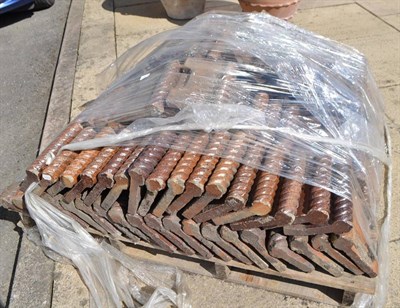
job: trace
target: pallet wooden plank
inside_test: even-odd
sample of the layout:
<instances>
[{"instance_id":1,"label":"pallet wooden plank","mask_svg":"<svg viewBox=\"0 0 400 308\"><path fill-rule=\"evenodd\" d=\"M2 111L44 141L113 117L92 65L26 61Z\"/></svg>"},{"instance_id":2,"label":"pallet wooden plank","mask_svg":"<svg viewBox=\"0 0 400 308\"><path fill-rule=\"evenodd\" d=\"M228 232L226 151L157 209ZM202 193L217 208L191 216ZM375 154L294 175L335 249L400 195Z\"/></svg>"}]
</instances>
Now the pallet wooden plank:
<instances>
[{"instance_id":1,"label":"pallet wooden plank","mask_svg":"<svg viewBox=\"0 0 400 308\"><path fill-rule=\"evenodd\" d=\"M340 277L334 277L328 274L322 273L324 272L315 271L311 273L305 273L298 271L289 269L284 272L278 272L272 269L264 269L262 270L255 266L249 265L234 261L224 263L230 267L239 268L278 277L288 278L289 279L311 283L354 292L358 292L370 294L374 294L375 290L375 279L364 276L356 276L346 273ZM150 244L146 243L140 243L137 245L144 247L154 249L155 253L160 254L161 251ZM174 253L171 258L178 258L178 260L184 256L179 253ZM195 255L190 257L195 262L204 261ZM217 263L217 262L221 263L221 260L213 258L208 260Z\"/></svg>"},{"instance_id":2,"label":"pallet wooden plank","mask_svg":"<svg viewBox=\"0 0 400 308\"><path fill-rule=\"evenodd\" d=\"M274 279L276 277L260 276L254 274L260 274L253 271L248 271L230 266L230 271L228 275L224 280L230 282L237 283L253 287L260 288L270 291L283 294L307 299L320 302L331 305L336 305L341 304L344 291L327 287L314 285L309 283L299 282L301 283L295 283L284 278ZM176 267L186 272L217 278L219 277L214 273L215 270L213 262L206 261L185 256L178 256L174 254L168 254L163 252L159 252L149 247L130 247L120 243L118 248L136 259Z\"/></svg>"},{"instance_id":3,"label":"pallet wooden plank","mask_svg":"<svg viewBox=\"0 0 400 308\"><path fill-rule=\"evenodd\" d=\"M233 272L249 271L253 277L260 275L270 280L277 279L288 279L292 281L289 285L295 285L301 282L316 285L343 290L356 293L358 292L372 294L375 292L375 279L370 278L363 276L355 276L347 273L340 277L334 277L328 274L316 271L309 273L304 273L288 269L287 271L280 273L272 269L267 269L261 270L255 266L247 265L233 261L223 263L231 268L231 276ZM146 243L140 243L133 247L124 244L120 248L127 254L139 259L178 267L182 270L197 274L214 277L213 273L214 263L221 263L221 260L216 259L212 259L205 261L195 256L185 256L178 253L169 254L155 248L151 245ZM318 298L313 300L321 301Z\"/></svg>"}]
</instances>

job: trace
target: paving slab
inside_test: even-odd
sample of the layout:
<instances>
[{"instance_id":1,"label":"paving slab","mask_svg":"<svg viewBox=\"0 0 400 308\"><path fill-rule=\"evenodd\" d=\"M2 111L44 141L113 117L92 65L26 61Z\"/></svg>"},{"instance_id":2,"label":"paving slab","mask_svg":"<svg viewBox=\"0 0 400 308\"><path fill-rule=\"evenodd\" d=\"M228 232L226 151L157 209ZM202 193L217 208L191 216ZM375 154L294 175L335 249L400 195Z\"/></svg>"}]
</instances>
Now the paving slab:
<instances>
[{"instance_id":1,"label":"paving slab","mask_svg":"<svg viewBox=\"0 0 400 308\"><path fill-rule=\"evenodd\" d=\"M26 233L24 233L21 243L21 247L14 277L14 282L12 287L9 308L15 308L25 307L27 308L40 307L42 308L51 307L51 303L53 279L54 262L43 253L41 247L36 246L35 244L28 239Z\"/></svg>"},{"instance_id":2,"label":"paving slab","mask_svg":"<svg viewBox=\"0 0 400 308\"><path fill-rule=\"evenodd\" d=\"M308 10L299 12L293 19L294 23L307 29L330 38L354 47L364 53L369 62L376 81L379 86L390 86L398 84L400 73L399 57L400 53L400 33L375 16L371 14L356 4L350 4L348 5L320 8L308 11Z\"/></svg>"},{"instance_id":3,"label":"paving slab","mask_svg":"<svg viewBox=\"0 0 400 308\"><path fill-rule=\"evenodd\" d=\"M355 47L365 55L369 63L372 70L372 73L379 87L387 87L399 84L400 68L399 60L400 52L400 32L390 34L383 34L380 36L358 39L357 38L345 40L345 43Z\"/></svg>"},{"instance_id":4,"label":"paving slab","mask_svg":"<svg viewBox=\"0 0 400 308\"><path fill-rule=\"evenodd\" d=\"M382 16L396 14L400 13L400 1L396 0L357 0L357 3L374 14L381 17Z\"/></svg>"},{"instance_id":5,"label":"paving slab","mask_svg":"<svg viewBox=\"0 0 400 308\"><path fill-rule=\"evenodd\" d=\"M117 8L123 7L136 5L141 4L146 4L154 2L159 2L159 0L114 0L114 7Z\"/></svg>"},{"instance_id":6,"label":"paving slab","mask_svg":"<svg viewBox=\"0 0 400 308\"><path fill-rule=\"evenodd\" d=\"M381 94L384 100L385 106L385 112L387 116L389 119L389 125L390 123L394 124L394 129L398 129L400 133L400 86L391 86L393 87L388 87L380 89ZM397 153L400 154L400 151Z\"/></svg>"},{"instance_id":7,"label":"paving slab","mask_svg":"<svg viewBox=\"0 0 400 308\"><path fill-rule=\"evenodd\" d=\"M161 2L152 2L145 4L141 4L115 9L115 24L117 37L119 36L130 35L141 32L160 29L171 28L181 25L186 21L181 21L169 19L163 7Z\"/></svg>"},{"instance_id":8,"label":"paving slab","mask_svg":"<svg viewBox=\"0 0 400 308\"><path fill-rule=\"evenodd\" d=\"M292 22L307 29L337 41L345 41L349 39L372 37L388 33L392 35L394 30L387 26L378 18L356 4L317 8L313 10L307 10L299 12L294 18Z\"/></svg>"},{"instance_id":9,"label":"paving slab","mask_svg":"<svg viewBox=\"0 0 400 308\"><path fill-rule=\"evenodd\" d=\"M60 263L55 263L54 276L53 293L52 300L52 308L59 308L82 307L86 308L90 307L89 298L89 293L87 288L79 275L77 270L71 265Z\"/></svg>"},{"instance_id":10,"label":"paving slab","mask_svg":"<svg viewBox=\"0 0 400 308\"><path fill-rule=\"evenodd\" d=\"M127 50L144 40L153 36L161 32L163 32L172 28L174 28L173 26L169 27L168 26L165 28L161 27L161 28L143 31L141 32L135 33L131 35L126 35L118 36L116 37L117 45L117 53L118 57L125 53Z\"/></svg>"},{"instance_id":11,"label":"paving slab","mask_svg":"<svg viewBox=\"0 0 400 308\"><path fill-rule=\"evenodd\" d=\"M88 102L96 98L100 94L99 79L98 75L102 73L105 68L112 63L111 57L106 56L103 58L99 58L98 60L90 59L84 62L78 63L75 78L74 93L72 103L71 114L71 118L75 118L83 109L83 105Z\"/></svg>"},{"instance_id":12,"label":"paving slab","mask_svg":"<svg viewBox=\"0 0 400 308\"><path fill-rule=\"evenodd\" d=\"M400 262L398 262L398 256L400 256L400 238L395 241L391 241L389 245L391 262L390 261L390 266L389 270L391 274L390 276L388 288L388 296L387 300L386 307L400 307L400 275L397 274L400 272Z\"/></svg>"},{"instance_id":13,"label":"paving slab","mask_svg":"<svg viewBox=\"0 0 400 308\"><path fill-rule=\"evenodd\" d=\"M205 12L216 11L224 11L241 12L242 10L238 2L228 1L208 1L207 3L206 1L205 11L204 9Z\"/></svg>"},{"instance_id":14,"label":"paving slab","mask_svg":"<svg viewBox=\"0 0 400 308\"><path fill-rule=\"evenodd\" d=\"M205 13L206 12L213 10L236 11L242 11L238 1L236 0L209 0L211 1L206 1L205 9Z\"/></svg>"},{"instance_id":15,"label":"paving slab","mask_svg":"<svg viewBox=\"0 0 400 308\"><path fill-rule=\"evenodd\" d=\"M301 10L317 8L322 7L332 6L336 6L346 4L353 3L356 1L354 0L303 0L300 2L299 9Z\"/></svg>"},{"instance_id":16,"label":"paving slab","mask_svg":"<svg viewBox=\"0 0 400 308\"><path fill-rule=\"evenodd\" d=\"M141 4L125 7L116 8L115 13L115 18L117 53L118 56L122 55L126 50L147 38L164 31L175 28L187 22L185 21L177 21L169 19L161 3L162 2L151 2L146 4Z\"/></svg>"},{"instance_id":17,"label":"paving slab","mask_svg":"<svg viewBox=\"0 0 400 308\"><path fill-rule=\"evenodd\" d=\"M400 191L396 188L400 187L400 107L400 86L395 86L382 89L381 90L385 103L385 110L387 118L387 124L388 126L392 144L392 178L393 182L392 201L392 216L390 228L391 228L390 240L394 240L400 237L400 222L398 218L400 215L400 208L398 205L400 202Z\"/></svg>"},{"instance_id":18,"label":"paving slab","mask_svg":"<svg viewBox=\"0 0 400 308\"><path fill-rule=\"evenodd\" d=\"M115 51L114 22L113 4L112 0L91 0L85 2L84 14L82 24L79 51L75 77L75 81L72 99L72 106L71 117L74 118L81 111L80 107L85 103L96 98L100 92L97 76L100 73L110 64L115 61L116 55Z\"/></svg>"},{"instance_id":19,"label":"paving slab","mask_svg":"<svg viewBox=\"0 0 400 308\"><path fill-rule=\"evenodd\" d=\"M395 28L400 31L400 14L397 14L393 15L383 16L382 19Z\"/></svg>"},{"instance_id":20,"label":"paving slab","mask_svg":"<svg viewBox=\"0 0 400 308\"><path fill-rule=\"evenodd\" d=\"M150 0L146 3L145 0L138 0L134 1L130 0L125 0L123 5L116 5L115 12L116 42L117 40L117 56L121 56L126 51L140 42L157 34L183 25L188 21L186 20L173 20L168 17L161 3ZM236 11L242 11L237 1L230 0L232 1L207 1L205 9L206 12L215 10ZM127 5L132 2L134 4Z\"/></svg>"},{"instance_id":21,"label":"paving slab","mask_svg":"<svg viewBox=\"0 0 400 308\"><path fill-rule=\"evenodd\" d=\"M2 219L0 223L0 270L0 307L5 307L7 304L10 286L12 286L13 276L14 267L18 257L18 253L20 242L20 230L16 227L15 223L19 220L19 215L16 213L10 212L5 209L0 207L0 216Z\"/></svg>"},{"instance_id":22,"label":"paving slab","mask_svg":"<svg viewBox=\"0 0 400 308\"><path fill-rule=\"evenodd\" d=\"M184 274L184 278L190 292L190 302L193 308L212 307L232 307L239 308L250 307L254 308L277 307L298 307L319 308L326 307L327 305L306 300L283 295L267 291L233 283L231 283L209 277L189 274Z\"/></svg>"},{"instance_id":23,"label":"paving slab","mask_svg":"<svg viewBox=\"0 0 400 308\"><path fill-rule=\"evenodd\" d=\"M388 297L386 307L399 307L400 303L399 291L400 289L400 276L398 275L400 268L399 255L400 257L400 223L398 218L400 214L400 207L398 206L400 202L400 193L398 189L400 186L400 125L397 124L398 120L397 117L396 122L388 120L388 125L392 143L392 205L390 227L390 236L389 253L390 257L389 272L390 274L388 278L389 283L388 288ZM385 92L391 88L387 88L382 91L386 97ZM397 105L399 102L399 98L397 98ZM389 114L387 110L387 114Z\"/></svg>"},{"instance_id":24,"label":"paving slab","mask_svg":"<svg viewBox=\"0 0 400 308\"><path fill-rule=\"evenodd\" d=\"M53 85L49 102L42 136L40 144L40 153L53 141L69 122L73 87L75 74L81 26L83 14L83 9L85 0L74 0L71 4L63 39L56 71L54 76Z\"/></svg>"}]
</instances>

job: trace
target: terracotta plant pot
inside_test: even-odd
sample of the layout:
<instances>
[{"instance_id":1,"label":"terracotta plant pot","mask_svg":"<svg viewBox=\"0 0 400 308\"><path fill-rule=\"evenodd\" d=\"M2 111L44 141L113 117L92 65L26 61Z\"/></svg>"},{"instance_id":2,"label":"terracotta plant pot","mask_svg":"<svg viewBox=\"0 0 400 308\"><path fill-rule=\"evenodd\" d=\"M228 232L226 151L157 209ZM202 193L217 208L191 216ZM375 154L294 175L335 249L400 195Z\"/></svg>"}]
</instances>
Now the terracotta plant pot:
<instances>
[{"instance_id":1,"label":"terracotta plant pot","mask_svg":"<svg viewBox=\"0 0 400 308\"><path fill-rule=\"evenodd\" d=\"M162 3L166 11L168 16L173 19L190 19L204 12L204 8L205 6L206 0L161 0Z\"/></svg>"},{"instance_id":2,"label":"terracotta plant pot","mask_svg":"<svg viewBox=\"0 0 400 308\"><path fill-rule=\"evenodd\" d=\"M300 0L239 0L240 6L244 12L262 12L264 11L274 16L287 20L293 17L293 16L297 10Z\"/></svg>"}]
</instances>

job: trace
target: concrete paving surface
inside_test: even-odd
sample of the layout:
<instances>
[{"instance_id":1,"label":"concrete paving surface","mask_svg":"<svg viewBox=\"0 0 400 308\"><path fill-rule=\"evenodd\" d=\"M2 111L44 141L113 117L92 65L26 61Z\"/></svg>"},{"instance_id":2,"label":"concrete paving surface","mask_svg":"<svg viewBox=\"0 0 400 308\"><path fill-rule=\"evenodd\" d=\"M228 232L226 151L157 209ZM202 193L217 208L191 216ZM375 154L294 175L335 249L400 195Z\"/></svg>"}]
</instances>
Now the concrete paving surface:
<instances>
[{"instance_id":1,"label":"concrete paving surface","mask_svg":"<svg viewBox=\"0 0 400 308\"><path fill-rule=\"evenodd\" d=\"M390 262L391 274L388 278L388 298L386 307L400 307L400 280L399 276L400 240L400 227L397 217L400 217L400 196L397 187L400 187L400 23L400 0L303 0L299 11L292 22L307 29L352 46L358 49L365 54L385 102L387 120L392 140L393 164L393 205L390 240ZM168 19L160 1L154 0L86 0L84 9L78 58L76 67L74 87L72 98L71 116L75 117L80 111L84 103L95 98L99 94L101 87L96 76L100 73L113 61L130 47L146 38L165 30L180 26L184 23ZM185 274L185 278L191 292L191 304L195 307L325 307L321 304L222 281L207 277ZM89 303L89 296L86 288L72 266L56 263L52 295L52 307L87 307ZM239 3L232 0L207 1L206 10L221 10L240 11Z\"/></svg>"},{"instance_id":2,"label":"concrete paving surface","mask_svg":"<svg viewBox=\"0 0 400 308\"><path fill-rule=\"evenodd\" d=\"M66 19L70 4L70 0L58 0L54 6L46 10L34 12L28 12L0 15L0 104L0 125L1 139L0 156L4 165L0 169L0 190L17 180L23 178L25 168L37 155L53 78L64 30Z\"/></svg>"},{"instance_id":3,"label":"concrete paving surface","mask_svg":"<svg viewBox=\"0 0 400 308\"><path fill-rule=\"evenodd\" d=\"M70 4L70 0L58 0L53 7L46 10L34 12L25 12L0 15L0 156L1 160L0 169L0 190L15 181L23 178L25 168L37 155L47 108L52 87L52 83ZM13 307L50 307L53 278L53 262L44 256L41 250L23 236L21 230L15 226L19 216L0 208L0 307L8 306Z\"/></svg>"}]
</instances>

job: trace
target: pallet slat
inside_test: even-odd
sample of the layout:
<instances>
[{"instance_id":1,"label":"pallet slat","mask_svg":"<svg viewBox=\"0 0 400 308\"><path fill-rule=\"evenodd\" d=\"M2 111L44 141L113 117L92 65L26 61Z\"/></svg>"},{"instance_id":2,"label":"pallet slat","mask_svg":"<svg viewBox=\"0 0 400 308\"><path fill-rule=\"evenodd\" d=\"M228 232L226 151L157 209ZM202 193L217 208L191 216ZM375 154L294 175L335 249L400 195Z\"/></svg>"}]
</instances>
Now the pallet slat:
<instances>
[{"instance_id":1,"label":"pallet slat","mask_svg":"<svg viewBox=\"0 0 400 308\"><path fill-rule=\"evenodd\" d=\"M236 261L225 262L215 259L211 259L207 261L194 256L187 256L177 253L170 254L160 250L147 243L140 243L133 246L122 242L114 239L113 243L122 251L133 258L141 260L178 268L184 272L222 279L228 282L237 283L274 292L320 302L331 305L345 304L342 301L344 294L348 299L348 294L353 295L358 292L372 294L375 292L375 279L362 276L354 276L346 273L341 277L336 277L317 271L310 273L304 273L289 269L282 273L269 269L261 270L254 266L245 265ZM226 266L230 269L225 273L226 277L217 274L215 266Z\"/></svg>"}]
</instances>

